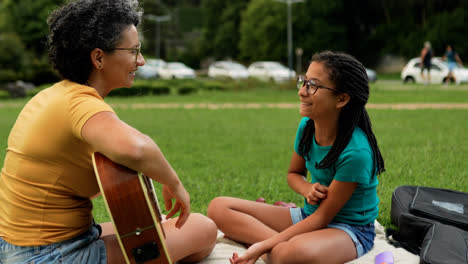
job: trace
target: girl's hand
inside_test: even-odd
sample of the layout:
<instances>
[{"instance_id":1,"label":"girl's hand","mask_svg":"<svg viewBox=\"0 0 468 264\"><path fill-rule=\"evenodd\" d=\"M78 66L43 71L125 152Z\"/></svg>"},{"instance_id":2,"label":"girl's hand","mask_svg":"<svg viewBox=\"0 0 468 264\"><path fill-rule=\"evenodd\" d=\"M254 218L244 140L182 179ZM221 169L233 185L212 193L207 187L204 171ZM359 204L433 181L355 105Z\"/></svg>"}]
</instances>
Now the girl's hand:
<instances>
[{"instance_id":1,"label":"girl's hand","mask_svg":"<svg viewBox=\"0 0 468 264\"><path fill-rule=\"evenodd\" d=\"M233 257L229 259L231 264L254 264L257 260L262 254L266 253L267 250L262 246L262 242L258 242L249 247L243 256L239 257L237 253L233 253Z\"/></svg>"},{"instance_id":2,"label":"girl's hand","mask_svg":"<svg viewBox=\"0 0 468 264\"><path fill-rule=\"evenodd\" d=\"M319 202L327 197L328 189L328 187L317 182L312 184L310 189L308 193L305 196L306 199L308 204L318 204Z\"/></svg>"}]
</instances>

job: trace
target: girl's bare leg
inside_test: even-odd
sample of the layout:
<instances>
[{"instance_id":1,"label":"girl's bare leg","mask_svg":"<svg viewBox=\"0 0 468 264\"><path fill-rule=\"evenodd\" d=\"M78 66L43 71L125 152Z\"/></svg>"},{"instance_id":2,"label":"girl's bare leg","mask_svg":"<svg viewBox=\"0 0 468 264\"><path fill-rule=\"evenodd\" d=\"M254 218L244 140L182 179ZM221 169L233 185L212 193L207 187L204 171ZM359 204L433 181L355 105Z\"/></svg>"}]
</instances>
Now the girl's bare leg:
<instances>
[{"instance_id":1,"label":"girl's bare leg","mask_svg":"<svg viewBox=\"0 0 468 264\"><path fill-rule=\"evenodd\" d=\"M229 197L218 197L210 202L208 209L208 215L216 224L221 231L228 237L234 240L245 243L250 244L267 239L287 228L292 225L292 222L289 208L282 207L235 198Z\"/></svg>"},{"instance_id":2,"label":"girl's bare leg","mask_svg":"<svg viewBox=\"0 0 468 264\"><path fill-rule=\"evenodd\" d=\"M286 242L281 243L274 247L268 257L267 262L273 264L279 263L284 264L293 263L297 264L304 263L310 264L317 263L328 263L332 264L337 263L344 263L355 259L357 256L356 248L350 236L345 231L334 228L327 228L299 235Z\"/></svg>"}]
</instances>

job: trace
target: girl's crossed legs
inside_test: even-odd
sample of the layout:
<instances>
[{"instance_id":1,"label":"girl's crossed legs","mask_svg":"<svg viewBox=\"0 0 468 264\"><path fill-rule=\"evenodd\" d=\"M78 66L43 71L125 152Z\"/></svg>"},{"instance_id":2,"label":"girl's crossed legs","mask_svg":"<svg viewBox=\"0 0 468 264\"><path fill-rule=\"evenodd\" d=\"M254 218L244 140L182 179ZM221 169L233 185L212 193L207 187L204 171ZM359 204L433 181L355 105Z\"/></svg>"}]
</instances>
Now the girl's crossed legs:
<instances>
[{"instance_id":1,"label":"girl's crossed legs","mask_svg":"<svg viewBox=\"0 0 468 264\"><path fill-rule=\"evenodd\" d=\"M224 232L227 237L240 242L250 245L269 238L293 225L290 209L285 207L281 207L257 202L228 197L217 197L210 204L208 208L208 217L214 220L220 230ZM288 241L277 244L266 257L268 263L343 263L357 258L357 253L355 244L349 235L343 230L336 228L326 228L298 235Z\"/></svg>"}]
</instances>

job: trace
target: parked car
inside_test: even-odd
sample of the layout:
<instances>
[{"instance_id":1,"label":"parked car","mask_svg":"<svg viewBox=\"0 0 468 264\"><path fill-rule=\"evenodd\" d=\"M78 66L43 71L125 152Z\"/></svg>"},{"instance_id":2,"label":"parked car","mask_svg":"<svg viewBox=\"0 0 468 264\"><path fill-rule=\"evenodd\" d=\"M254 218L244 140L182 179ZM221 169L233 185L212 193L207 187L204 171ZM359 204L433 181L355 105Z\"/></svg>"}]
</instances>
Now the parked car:
<instances>
[{"instance_id":1,"label":"parked car","mask_svg":"<svg viewBox=\"0 0 468 264\"><path fill-rule=\"evenodd\" d=\"M192 79L196 77L195 72L192 68L190 68L184 64L179 62L169 62L159 68L158 72L161 78L166 79Z\"/></svg>"},{"instance_id":2,"label":"parked car","mask_svg":"<svg viewBox=\"0 0 468 264\"><path fill-rule=\"evenodd\" d=\"M208 76L212 78L217 78L222 77L236 79L245 79L249 77L249 74L246 67L239 63L232 61L218 61L211 64L208 69Z\"/></svg>"},{"instance_id":3,"label":"parked car","mask_svg":"<svg viewBox=\"0 0 468 264\"><path fill-rule=\"evenodd\" d=\"M290 80L296 76L296 72L277 62L271 61L258 61L260 62L255 62L251 64L248 68L249 75L256 78L267 81L267 80L271 80L277 82L284 82Z\"/></svg>"},{"instance_id":4,"label":"parked car","mask_svg":"<svg viewBox=\"0 0 468 264\"><path fill-rule=\"evenodd\" d=\"M370 82L376 82L377 80L377 74L374 70L367 68L365 68L369 81Z\"/></svg>"},{"instance_id":5,"label":"parked car","mask_svg":"<svg viewBox=\"0 0 468 264\"><path fill-rule=\"evenodd\" d=\"M405 83L409 82L416 83L423 83L423 80L421 76L421 66L420 57L411 59L403 69L401 73L401 78ZM446 61L445 63L441 58L436 57L431 59L431 69L430 71L431 83L436 84L441 84L446 81L446 77L449 71ZM458 66L453 71L457 84L468 82L468 69ZM426 70L424 73L426 77Z\"/></svg>"},{"instance_id":6,"label":"parked car","mask_svg":"<svg viewBox=\"0 0 468 264\"><path fill-rule=\"evenodd\" d=\"M145 61L145 65L141 66L139 66L137 71L136 73L136 77L142 79L152 79L159 78L159 74L158 72L161 67L167 63L164 60L160 59L148 59L146 60Z\"/></svg>"}]
</instances>

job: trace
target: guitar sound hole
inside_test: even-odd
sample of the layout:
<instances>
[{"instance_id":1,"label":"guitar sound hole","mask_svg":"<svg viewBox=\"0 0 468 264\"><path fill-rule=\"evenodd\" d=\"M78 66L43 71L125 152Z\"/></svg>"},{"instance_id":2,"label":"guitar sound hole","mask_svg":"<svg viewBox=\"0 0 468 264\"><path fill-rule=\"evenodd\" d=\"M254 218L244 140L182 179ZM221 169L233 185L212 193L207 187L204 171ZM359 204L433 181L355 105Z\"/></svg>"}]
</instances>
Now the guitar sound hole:
<instances>
[{"instance_id":1,"label":"guitar sound hole","mask_svg":"<svg viewBox=\"0 0 468 264\"><path fill-rule=\"evenodd\" d=\"M132 251L133 256L137 264L138 263L143 263L150 260L158 258L160 256L160 252L155 241L148 243L136 248L133 248Z\"/></svg>"}]
</instances>

